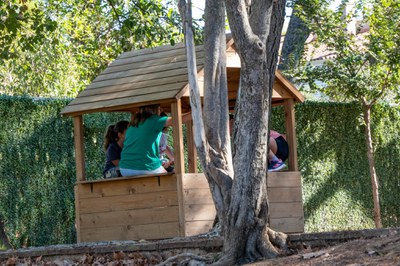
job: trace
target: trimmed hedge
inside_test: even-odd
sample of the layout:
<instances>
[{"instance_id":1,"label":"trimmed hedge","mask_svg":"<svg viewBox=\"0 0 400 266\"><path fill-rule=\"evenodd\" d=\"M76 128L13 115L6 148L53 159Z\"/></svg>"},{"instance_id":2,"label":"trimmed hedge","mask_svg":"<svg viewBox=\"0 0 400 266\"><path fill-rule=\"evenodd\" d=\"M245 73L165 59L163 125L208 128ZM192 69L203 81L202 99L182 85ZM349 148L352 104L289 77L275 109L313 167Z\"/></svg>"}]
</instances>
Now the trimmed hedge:
<instances>
[{"instance_id":1,"label":"trimmed hedge","mask_svg":"<svg viewBox=\"0 0 400 266\"><path fill-rule=\"evenodd\" d=\"M365 129L361 115L362 110L360 105L356 103L305 102L296 106L296 119L299 167L302 174L303 196L306 232L316 232L337 230L373 228L373 203L371 183L368 164L364 131ZM400 108L386 105L377 105L373 110L372 132L375 149L375 163L380 186L380 197L382 222L384 227L400 226L400 192L400 137ZM274 110L273 126L283 131L282 127L284 119L283 110Z\"/></svg>"},{"instance_id":2,"label":"trimmed hedge","mask_svg":"<svg viewBox=\"0 0 400 266\"><path fill-rule=\"evenodd\" d=\"M14 247L35 246L75 242L74 211L74 200L75 166L72 118L59 116L59 112L70 100L44 100L36 101L29 98L20 98L0 96L1 129L0 138L0 218L4 221L7 233ZM364 137L364 127L360 121L360 107L355 103L348 104L336 103L306 102L296 106L299 166L302 173L304 207L307 232L369 228L374 227L372 193ZM400 176L400 108L380 105L374 109L373 131L376 148L376 161L377 171L380 182L380 196L383 222L384 226L399 226ZM105 158L103 147L103 135L107 125L128 118L127 114L115 113L96 114L84 115L86 168L88 179L100 178ZM282 108L274 108L272 128L284 132L284 116Z\"/></svg>"}]
</instances>

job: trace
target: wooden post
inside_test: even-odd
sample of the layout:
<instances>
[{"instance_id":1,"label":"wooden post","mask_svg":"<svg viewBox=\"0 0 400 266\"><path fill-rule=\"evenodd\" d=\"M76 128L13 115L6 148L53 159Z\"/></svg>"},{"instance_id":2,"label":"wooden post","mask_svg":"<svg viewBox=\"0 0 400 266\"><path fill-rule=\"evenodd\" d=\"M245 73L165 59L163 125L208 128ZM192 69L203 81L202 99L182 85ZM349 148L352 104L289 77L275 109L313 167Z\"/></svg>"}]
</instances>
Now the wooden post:
<instances>
[{"instance_id":1,"label":"wooden post","mask_svg":"<svg viewBox=\"0 0 400 266\"><path fill-rule=\"evenodd\" d=\"M77 243L81 243L81 239L80 222L80 206L79 201L80 203L79 194L80 185L76 184L74 187L75 201L75 225L76 229Z\"/></svg>"},{"instance_id":2,"label":"wooden post","mask_svg":"<svg viewBox=\"0 0 400 266\"><path fill-rule=\"evenodd\" d=\"M179 235L184 237L186 233L185 222L184 198L183 193L183 188L182 179L185 172L184 165L183 141L182 122L182 117L181 100L177 98L177 101L171 104L171 112L173 123L173 138L175 166L175 173L177 177L177 187L179 210Z\"/></svg>"},{"instance_id":3,"label":"wooden post","mask_svg":"<svg viewBox=\"0 0 400 266\"><path fill-rule=\"evenodd\" d=\"M295 119L294 100L292 99L286 99L284 102L286 132L287 140L289 147L289 171L298 171L297 150L296 130L295 127Z\"/></svg>"},{"instance_id":4,"label":"wooden post","mask_svg":"<svg viewBox=\"0 0 400 266\"><path fill-rule=\"evenodd\" d=\"M193 121L190 121L186 123L187 140L188 160L188 172L191 173L198 173L197 164L197 152L196 148L194 144L193 127Z\"/></svg>"},{"instance_id":5,"label":"wooden post","mask_svg":"<svg viewBox=\"0 0 400 266\"><path fill-rule=\"evenodd\" d=\"M83 119L81 115L80 116L76 116L72 119L74 119L74 137L75 149L76 169L76 173L77 181L83 181L86 179L85 172L85 164L84 151L83 130Z\"/></svg>"},{"instance_id":6,"label":"wooden post","mask_svg":"<svg viewBox=\"0 0 400 266\"><path fill-rule=\"evenodd\" d=\"M83 129L83 118L84 117L80 116L73 117L74 129L74 140L75 148L76 170L76 174L77 182L86 180L85 173L85 165L84 152ZM79 194L79 188L76 184L74 189L75 197L75 223L77 235L77 242L79 243L81 242L80 225L80 217Z\"/></svg>"}]
</instances>

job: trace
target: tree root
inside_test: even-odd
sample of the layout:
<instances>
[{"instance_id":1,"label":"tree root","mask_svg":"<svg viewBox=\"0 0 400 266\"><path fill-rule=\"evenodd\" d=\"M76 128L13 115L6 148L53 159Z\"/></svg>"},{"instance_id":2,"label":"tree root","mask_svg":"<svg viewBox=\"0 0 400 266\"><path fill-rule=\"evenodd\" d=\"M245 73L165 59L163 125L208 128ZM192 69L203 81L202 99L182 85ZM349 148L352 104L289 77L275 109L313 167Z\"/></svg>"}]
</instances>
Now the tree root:
<instances>
[{"instance_id":1,"label":"tree root","mask_svg":"<svg viewBox=\"0 0 400 266\"><path fill-rule=\"evenodd\" d=\"M285 233L279 232L277 232L269 228L267 228L267 235L271 243L276 246L282 251L283 255L287 255L290 253L287 241L288 241L288 237Z\"/></svg>"}]
</instances>

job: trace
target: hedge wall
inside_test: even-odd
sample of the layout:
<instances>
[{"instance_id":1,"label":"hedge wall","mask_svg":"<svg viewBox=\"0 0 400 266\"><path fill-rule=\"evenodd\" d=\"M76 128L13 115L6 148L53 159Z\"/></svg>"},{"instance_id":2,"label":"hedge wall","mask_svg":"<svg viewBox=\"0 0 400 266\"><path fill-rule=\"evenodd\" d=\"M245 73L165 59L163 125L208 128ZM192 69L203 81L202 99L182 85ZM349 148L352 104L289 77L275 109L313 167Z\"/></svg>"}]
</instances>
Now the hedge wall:
<instances>
[{"instance_id":1,"label":"hedge wall","mask_svg":"<svg viewBox=\"0 0 400 266\"><path fill-rule=\"evenodd\" d=\"M365 128L360 115L362 111L361 106L356 103L340 103L306 102L296 106L296 118L299 167L302 175L305 221L305 232L316 232L336 230L374 228L372 191L368 165L364 132ZM376 150L375 157L377 174L379 179L382 223L384 227L400 226L400 192L400 137L400 108L380 105L373 109L373 123L372 127L374 144ZM283 131L282 127L284 119L283 111L281 109L274 112L272 127L278 128Z\"/></svg>"},{"instance_id":2,"label":"hedge wall","mask_svg":"<svg viewBox=\"0 0 400 266\"><path fill-rule=\"evenodd\" d=\"M4 221L7 233L14 247L44 245L75 242L73 186L75 182L75 167L72 119L60 117L60 110L70 101L66 100L47 100L37 101L27 98L16 98L0 96L1 127L0 138L0 218ZM360 121L360 108L356 103L348 104L308 102L296 106L299 164L303 179L303 194L307 232L368 228L373 228L373 205L364 138L364 128ZM373 132L377 146L376 157L377 172L380 179L380 190L383 226L398 226L400 214L400 193L398 193L400 186L400 108L379 105L374 111ZM122 119L128 119L127 115L119 113L107 114L103 113L84 116L87 175L89 179L100 178L104 161L103 134L107 125ZM284 116L282 108L274 108L273 113L273 128L284 132L283 124Z\"/></svg>"}]
</instances>

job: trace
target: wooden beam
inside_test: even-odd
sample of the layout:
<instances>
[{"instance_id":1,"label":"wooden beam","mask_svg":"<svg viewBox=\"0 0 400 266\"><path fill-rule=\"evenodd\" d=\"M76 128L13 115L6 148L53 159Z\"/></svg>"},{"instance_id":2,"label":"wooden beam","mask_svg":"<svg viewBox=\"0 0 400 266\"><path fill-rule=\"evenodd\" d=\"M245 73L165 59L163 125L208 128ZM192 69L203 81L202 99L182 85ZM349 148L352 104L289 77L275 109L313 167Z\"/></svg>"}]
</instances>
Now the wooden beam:
<instances>
[{"instance_id":1,"label":"wooden beam","mask_svg":"<svg viewBox=\"0 0 400 266\"><path fill-rule=\"evenodd\" d=\"M79 190L80 186L78 184L74 186L75 202L75 219L76 231L77 243L81 243L81 228L80 219L81 221L80 212L80 205Z\"/></svg>"},{"instance_id":2,"label":"wooden beam","mask_svg":"<svg viewBox=\"0 0 400 266\"><path fill-rule=\"evenodd\" d=\"M197 151L194 143L193 126L193 121L188 121L190 122L186 123L187 140L188 158L188 172L191 173L196 173L198 172L197 165Z\"/></svg>"},{"instance_id":3,"label":"wooden beam","mask_svg":"<svg viewBox=\"0 0 400 266\"><path fill-rule=\"evenodd\" d=\"M286 132L287 140L289 147L289 171L298 171L297 152L297 142L296 138L295 119L294 100L292 99L286 99L284 102Z\"/></svg>"},{"instance_id":4,"label":"wooden beam","mask_svg":"<svg viewBox=\"0 0 400 266\"><path fill-rule=\"evenodd\" d=\"M173 123L173 139L175 166L175 171L177 178L177 189L179 209L179 236L185 236L186 233L185 222L184 198L183 191L182 179L185 171L184 166L183 142L182 121L182 117L181 100L177 98L177 101L171 104L171 112Z\"/></svg>"},{"instance_id":5,"label":"wooden beam","mask_svg":"<svg viewBox=\"0 0 400 266\"><path fill-rule=\"evenodd\" d=\"M76 172L77 182L86 180L85 171L85 161L84 150L83 129L83 118L80 114L80 116L76 116L73 118L74 128L74 136L75 150L76 168Z\"/></svg>"}]
</instances>

